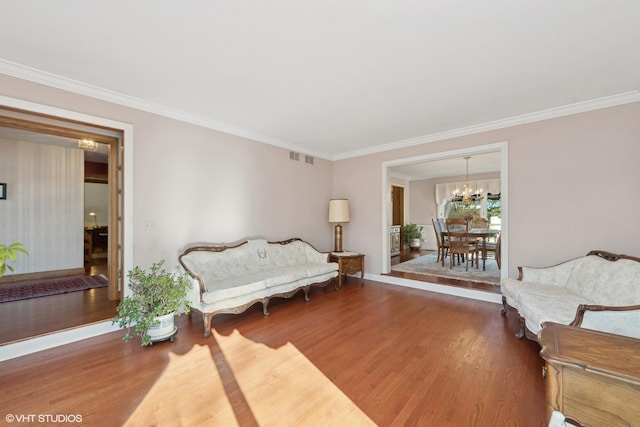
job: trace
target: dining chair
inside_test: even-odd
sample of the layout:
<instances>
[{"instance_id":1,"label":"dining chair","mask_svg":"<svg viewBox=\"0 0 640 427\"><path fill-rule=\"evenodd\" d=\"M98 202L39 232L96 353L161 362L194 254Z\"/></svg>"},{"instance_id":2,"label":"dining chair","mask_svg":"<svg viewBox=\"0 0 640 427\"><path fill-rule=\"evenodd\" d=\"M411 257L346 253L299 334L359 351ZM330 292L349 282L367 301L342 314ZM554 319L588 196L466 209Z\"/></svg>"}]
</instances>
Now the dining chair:
<instances>
[{"instance_id":1,"label":"dining chair","mask_svg":"<svg viewBox=\"0 0 640 427\"><path fill-rule=\"evenodd\" d=\"M475 217L471 220L471 224L470 228L471 232L478 231L487 231L489 228L489 220L485 218L481 217ZM483 239L481 238L476 238L479 246L483 243Z\"/></svg>"},{"instance_id":2,"label":"dining chair","mask_svg":"<svg viewBox=\"0 0 640 427\"><path fill-rule=\"evenodd\" d=\"M488 230L489 228L489 220L485 218L479 217L477 217L472 219L471 224L471 229L474 230Z\"/></svg>"},{"instance_id":3,"label":"dining chair","mask_svg":"<svg viewBox=\"0 0 640 427\"><path fill-rule=\"evenodd\" d=\"M434 231L436 238L438 253L437 262L443 261L441 262L444 267L444 259L447 255L448 249L448 244L445 239L445 238L442 234L442 228L439 220L432 218L432 222L434 229Z\"/></svg>"},{"instance_id":4,"label":"dining chair","mask_svg":"<svg viewBox=\"0 0 640 427\"><path fill-rule=\"evenodd\" d=\"M445 247L445 257L442 258L442 266L444 266L444 260L449 254L449 249L448 236L447 236L441 232L447 232L446 221L444 218L438 218L437 220L439 225L439 229L441 233L443 246Z\"/></svg>"},{"instance_id":5,"label":"dining chair","mask_svg":"<svg viewBox=\"0 0 640 427\"><path fill-rule=\"evenodd\" d=\"M449 247L450 263L450 269L453 269L454 261L454 255L458 255L458 264L460 264L460 256L466 263L465 271L468 271L469 258L471 257L472 267L474 263L474 255L475 257L475 265L477 269L479 266L479 248L477 242L474 237L469 237L469 223L460 217L455 219L449 219L446 223Z\"/></svg>"},{"instance_id":6,"label":"dining chair","mask_svg":"<svg viewBox=\"0 0 640 427\"><path fill-rule=\"evenodd\" d=\"M92 259L92 245L93 247L92 239L92 235L85 230L84 233L84 265L85 273L90 273L91 268L93 260Z\"/></svg>"},{"instance_id":7,"label":"dining chair","mask_svg":"<svg viewBox=\"0 0 640 427\"><path fill-rule=\"evenodd\" d=\"M483 259L487 258L487 252L493 252L498 268L501 269L501 239L499 234L495 243L491 242L485 242L485 251L483 254ZM480 251L482 248L480 245Z\"/></svg>"}]
</instances>

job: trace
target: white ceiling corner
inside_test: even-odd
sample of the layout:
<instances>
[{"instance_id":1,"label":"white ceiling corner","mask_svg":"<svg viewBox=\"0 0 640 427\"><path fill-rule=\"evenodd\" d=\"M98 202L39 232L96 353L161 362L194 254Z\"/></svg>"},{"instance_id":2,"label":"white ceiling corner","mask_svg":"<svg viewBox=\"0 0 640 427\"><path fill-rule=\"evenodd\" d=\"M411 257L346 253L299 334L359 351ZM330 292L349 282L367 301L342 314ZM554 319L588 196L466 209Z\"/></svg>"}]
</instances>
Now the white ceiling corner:
<instances>
[{"instance_id":1,"label":"white ceiling corner","mask_svg":"<svg viewBox=\"0 0 640 427\"><path fill-rule=\"evenodd\" d=\"M640 1L621 0L614 6L598 0L573 0L551 3L539 0L524 2L449 0L372 2L361 0L302 2L287 0L266 3L238 0L231 2L180 2L152 0L96 2L23 0L3 3L0 33L0 73L6 74L328 159L335 160L640 100Z\"/></svg>"}]
</instances>

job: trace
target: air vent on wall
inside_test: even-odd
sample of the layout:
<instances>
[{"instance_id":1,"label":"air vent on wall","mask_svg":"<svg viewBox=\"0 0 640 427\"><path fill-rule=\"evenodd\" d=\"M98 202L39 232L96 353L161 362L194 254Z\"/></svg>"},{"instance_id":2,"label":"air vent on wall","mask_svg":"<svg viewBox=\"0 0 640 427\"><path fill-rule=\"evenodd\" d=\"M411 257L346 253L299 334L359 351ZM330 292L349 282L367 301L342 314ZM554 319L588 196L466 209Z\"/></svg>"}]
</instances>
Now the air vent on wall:
<instances>
[{"instance_id":1,"label":"air vent on wall","mask_svg":"<svg viewBox=\"0 0 640 427\"><path fill-rule=\"evenodd\" d=\"M314 163L314 157L309 155L305 155L305 163L313 165Z\"/></svg>"},{"instance_id":2,"label":"air vent on wall","mask_svg":"<svg viewBox=\"0 0 640 427\"><path fill-rule=\"evenodd\" d=\"M290 160L300 161L299 160L299 153L291 151L290 152Z\"/></svg>"}]
</instances>

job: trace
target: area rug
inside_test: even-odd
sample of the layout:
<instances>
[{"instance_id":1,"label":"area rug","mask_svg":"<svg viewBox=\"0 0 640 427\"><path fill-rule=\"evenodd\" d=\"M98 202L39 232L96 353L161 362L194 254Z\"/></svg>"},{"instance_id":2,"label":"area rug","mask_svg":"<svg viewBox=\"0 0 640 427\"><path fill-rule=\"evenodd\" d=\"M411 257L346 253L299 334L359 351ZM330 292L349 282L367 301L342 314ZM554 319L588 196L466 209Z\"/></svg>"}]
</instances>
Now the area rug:
<instances>
[{"instance_id":1,"label":"area rug","mask_svg":"<svg viewBox=\"0 0 640 427\"><path fill-rule=\"evenodd\" d=\"M104 287L108 287L108 281L106 277L102 275L94 276L76 276L14 285L0 286L0 302L16 301L26 299L72 292Z\"/></svg>"},{"instance_id":2,"label":"area rug","mask_svg":"<svg viewBox=\"0 0 640 427\"><path fill-rule=\"evenodd\" d=\"M486 259L486 271L482 271L482 259L480 261L478 270L470 265L467 273L465 270L465 262L460 265L455 264L453 269L449 269L450 261L448 257L446 258L444 268L440 262L437 262L437 253L422 256L409 261L391 266L392 271L429 275L455 279L459 279L476 282L488 283L498 285L500 284L500 272L494 259Z\"/></svg>"}]
</instances>

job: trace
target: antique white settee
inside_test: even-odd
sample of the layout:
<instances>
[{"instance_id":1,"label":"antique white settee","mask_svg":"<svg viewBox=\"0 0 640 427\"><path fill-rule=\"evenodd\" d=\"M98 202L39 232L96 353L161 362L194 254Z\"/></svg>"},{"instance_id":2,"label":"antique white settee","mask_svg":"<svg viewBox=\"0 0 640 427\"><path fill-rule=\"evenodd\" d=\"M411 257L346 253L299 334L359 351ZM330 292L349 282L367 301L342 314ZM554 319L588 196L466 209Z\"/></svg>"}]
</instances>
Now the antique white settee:
<instances>
[{"instance_id":1,"label":"antique white settee","mask_svg":"<svg viewBox=\"0 0 640 427\"><path fill-rule=\"evenodd\" d=\"M305 301L309 300L308 291L312 285L323 286L338 276L338 265L329 261L329 254L320 252L304 241L296 238L278 242L268 242L262 239L248 240L232 246L199 245L187 248L178 258L183 269L192 277L193 285L188 297L190 307L202 313L204 322L204 336L210 336L211 320L215 314L226 313L239 314L258 302L262 303L264 316L268 316L268 304L271 297L291 297L300 289L304 289Z\"/></svg>"},{"instance_id":2,"label":"antique white settee","mask_svg":"<svg viewBox=\"0 0 640 427\"><path fill-rule=\"evenodd\" d=\"M586 256L567 261L554 266L541 268L519 267L519 279L503 278L501 284L503 308L501 314L505 316L509 308L517 310L520 322L520 329L516 335L519 339L525 336L536 341L543 322L547 321L576 326L640 338L640 258L600 251L591 251Z\"/></svg>"}]
</instances>

